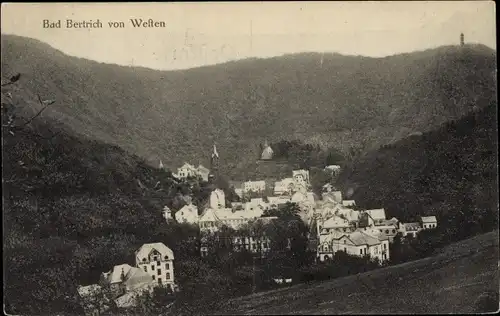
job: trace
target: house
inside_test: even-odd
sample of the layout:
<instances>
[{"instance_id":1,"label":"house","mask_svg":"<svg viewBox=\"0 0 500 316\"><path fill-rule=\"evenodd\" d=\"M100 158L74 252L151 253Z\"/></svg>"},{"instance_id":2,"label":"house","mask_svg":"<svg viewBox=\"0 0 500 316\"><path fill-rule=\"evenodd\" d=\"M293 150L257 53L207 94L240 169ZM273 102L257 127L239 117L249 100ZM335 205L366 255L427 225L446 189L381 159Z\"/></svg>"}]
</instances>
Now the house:
<instances>
[{"instance_id":1,"label":"house","mask_svg":"<svg viewBox=\"0 0 500 316\"><path fill-rule=\"evenodd\" d=\"M334 216L321 223L318 222L318 230L320 235L319 240L320 238L320 242L322 238L321 236L330 234L332 232L337 232L348 233L355 229L354 228L349 222L347 219L339 217L340 216Z\"/></svg>"},{"instance_id":2,"label":"house","mask_svg":"<svg viewBox=\"0 0 500 316\"><path fill-rule=\"evenodd\" d=\"M165 285L173 290L175 288L174 267L174 255L172 250L164 244L160 242L150 243L142 245L135 253L136 260L136 264L140 271L148 275L150 279L152 278L153 283L160 286Z\"/></svg>"},{"instance_id":3,"label":"house","mask_svg":"<svg viewBox=\"0 0 500 316\"><path fill-rule=\"evenodd\" d=\"M399 227L399 232L401 232L402 236L405 237L407 236L416 237L417 233L421 231L421 227L419 222L412 222L410 223L401 223Z\"/></svg>"},{"instance_id":4,"label":"house","mask_svg":"<svg viewBox=\"0 0 500 316\"><path fill-rule=\"evenodd\" d=\"M182 179L184 179L190 177L196 177L197 175L197 168L190 164L186 162L181 167L177 169L177 174L175 174L176 177Z\"/></svg>"},{"instance_id":5,"label":"house","mask_svg":"<svg viewBox=\"0 0 500 316\"><path fill-rule=\"evenodd\" d=\"M178 223L182 223L197 224L199 220L198 211L198 210L197 206L191 203L184 206L175 213L175 218Z\"/></svg>"},{"instance_id":6,"label":"house","mask_svg":"<svg viewBox=\"0 0 500 316\"><path fill-rule=\"evenodd\" d=\"M420 219L420 223L422 228L425 229L432 229L437 227L437 220L435 216L422 216Z\"/></svg>"},{"instance_id":7,"label":"house","mask_svg":"<svg viewBox=\"0 0 500 316\"><path fill-rule=\"evenodd\" d=\"M296 187L298 187L307 188L310 184L309 171L307 170L301 169L299 170L293 170L292 172L292 176L295 182Z\"/></svg>"},{"instance_id":8,"label":"house","mask_svg":"<svg viewBox=\"0 0 500 316\"><path fill-rule=\"evenodd\" d=\"M153 280L150 275L142 270L141 268L133 267L127 264L121 264L113 267L109 272L101 273L100 281L100 285L109 289L110 294L114 299L126 293L134 290L147 288L153 285Z\"/></svg>"},{"instance_id":9,"label":"house","mask_svg":"<svg viewBox=\"0 0 500 316\"><path fill-rule=\"evenodd\" d=\"M167 207L169 206L165 206L163 209L163 216L165 219L167 221L172 219L172 212L170 208Z\"/></svg>"},{"instance_id":10,"label":"house","mask_svg":"<svg viewBox=\"0 0 500 316\"><path fill-rule=\"evenodd\" d=\"M368 226L375 225L376 225L385 221L386 219L385 209L381 208L383 209L377 209L365 210L364 213L368 215Z\"/></svg>"},{"instance_id":11,"label":"house","mask_svg":"<svg viewBox=\"0 0 500 316\"><path fill-rule=\"evenodd\" d=\"M216 209L221 208L225 208L226 206L225 198L225 194L223 190L220 189L216 189L212 191L210 197L210 207Z\"/></svg>"},{"instance_id":12,"label":"house","mask_svg":"<svg viewBox=\"0 0 500 316\"><path fill-rule=\"evenodd\" d=\"M339 251L343 251L348 254L359 256L369 256L373 258L378 258L381 262L389 258L389 245L388 240L383 240L383 238L379 238L361 231L356 231L348 234L340 232L334 232L328 235L320 241L318 248L318 256L320 261L325 261L333 258L334 254Z\"/></svg>"},{"instance_id":13,"label":"house","mask_svg":"<svg viewBox=\"0 0 500 316\"><path fill-rule=\"evenodd\" d=\"M247 181L243 183L242 187L242 191L243 193L254 192L261 192L265 191L266 187L266 182L263 180L259 181Z\"/></svg>"},{"instance_id":14,"label":"house","mask_svg":"<svg viewBox=\"0 0 500 316\"><path fill-rule=\"evenodd\" d=\"M367 233L381 237L387 238L390 243L394 242L394 238L399 232L399 230L397 226L393 224L388 224L386 225L380 225L372 227L358 228L358 230L362 230L366 233Z\"/></svg>"},{"instance_id":15,"label":"house","mask_svg":"<svg viewBox=\"0 0 500 316\"><path fill-rule=\"evenodd\" d=\"M185 179L189 177L199 177L203 179L204 181L208 181L210 170L201 165L201 164L197 167L185 162L181 167L177 169L177 174L173 175L176 177L181 179Z\"/></svg>"}]
</instances>

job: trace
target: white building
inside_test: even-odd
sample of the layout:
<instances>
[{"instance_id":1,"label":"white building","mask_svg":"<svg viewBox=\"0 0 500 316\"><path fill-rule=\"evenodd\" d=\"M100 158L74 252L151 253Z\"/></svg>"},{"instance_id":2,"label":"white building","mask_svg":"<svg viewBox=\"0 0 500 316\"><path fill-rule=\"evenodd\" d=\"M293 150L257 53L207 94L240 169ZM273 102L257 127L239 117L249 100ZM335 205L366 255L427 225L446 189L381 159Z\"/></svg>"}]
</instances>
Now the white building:
<instances>
[{"instance_id":1,"label":"white building","mask_svg":"<svg viewBox=\"0 0 500 316\"><path fill-rule=\"evenodd\" d=\"M378 258L382 262L389 259L389 241L386 239L371 235L361 231L356 231L348 234L339 232L331 233L323 238L318 247L318 256L321 261L332 259L334 254L339 251L343 251L350 255L363 256L367 255L373 258Z\"/></svg>"},{"instance_id":2,"label":"white building","mask_svg":"<svg viewBox=\"0 0 500 316\"><path fill-rule=\"evenodd\" d=\"M174 174L174 176L180 179L185 179L189 177L199 177L203 179L204 181L208 181L209 171L210 170L206 168L200 164L198 167L196 167L190 164L185 162L183 166L182 166L177 170L177 174Z\"/></svg>"},{"instance_id":3,"label":"white building","mask_svg":"<svg viewBox=\"0 0 500 316\"><path fill-rule=\"evenodd\" d=\"M198 210L197 206L191 203L184 206L175 213L175 218L178 223L182 223L197 224L199 220Z\"/></svg>"},{"instance_id":4,"label":"white building","mask_svg":"<svg viewBox=\"0 0 500 316\"><path fill-rule=\"evenodd\" d=\"M236 211L230 208L218 209L214 209L210 208L206 209L200 217L199 224L200 230L205 231L216 232L224 225L231 228L235 229L239 229L241 225L242 225L261 217L263 214L263 210L259 207L254 208L256 209L250 210Z\"/></svg>"},{"instance_id":5,"label":"white building","mask_svg":"<svg viewBox=\"0 0 500 316\"><path fill-rule=\"evenodd\" d=\"M329 192L323 192L322 195L323 200L328 201L330 201L338 203L342 203L343 200L341 191L333 191Z\"/></svg>"},{"instance_id":6,"label":"white building","mask_svg":"<svg viewBox=\"0 0 500 316\"><path fill-rule=\"evenodd\" d=\"M125 293L139 289L143 289L155 285L150 275L146 273L140 268L131 266L127 264L121 264L113 267L109 272L101 273L100 280L100 286L109 288L112 296L114 298L124 295Z\"/></svg>"},{"instance_id":7,"label":"white building","mask_svg":"<svg viewBox=\"0 0 500 316\"><path fill-rule=\"evenodd\" d=\"M258 181L247 181L243 183L242 187L242 191L243 193L252 192L261 192L265 191L266 187L266 182L262 180Z\"/></svg>"},{"instance_id":8,"label":"white building","mask_svg":"<svg viewBox=\"0 0 500 316\"><path fill-rule=\"evenodd\" d=\"M422 229L419 222L412 222L410 223L400 223L399 227L399 231L402 235L404 237L410 236L412 237L416 237L417 235Z\"/></svg>"},{"instance_id":9,"label":"white building","mask_svg":"<svg viewBox=\"0 0 500 316\"><path fill-rule=\"evenodd\" d=\"M364 211L368 216L368 226L375 225L377 225L386 221L386 218L385 209L381 208L382 209L372 209Z\"/></svg>"},{"instance_id":10,"label":"white building","mask_svg":"<svg viewBox=\"0 0 500 316\"><path fill-rule=\"evenodd\" d=\"M299 188L309 188L310 184L309 171L307 170L301 169L299 170L293 170L292 172L292 176L295 182L296 187Z\"/></svg>"},{"instance_id":11,"label":"white building","mask_svg":"<svg viewBox=\"0 0 500 316\"><path fill-rule=\"evenodd\" d=\"M437 227L437 220L435 216L422 216L420 219L420 223L422 228L425 229L432 229Z\"/></svg>"},{"instance_id":12,"label":"white building","mask_svg":"<svg viewBox=\"0 0 500 316\"><path fill-rule=\"evenodd\" d=\"M135 253L136 259L136 265L143 271L150 275L154 283L158 285L166 285L174 289L175 285L174 270L174 264L173 266L174 256L173 251L164 244L160 242L155 243L143 244Z\"/></svg>"},{"instance_id":13,"label":"white building","mask_svg":"<svg viewBox=\"0 0 500 316\"><path fill-rule=\"evenodd\" d=\"M210 199L210 207L215 209L224 208L226 207L225 196L225 194L223 190L219 189L215 189L215 190L211 192Z\"/></svg>"}]
</instances>

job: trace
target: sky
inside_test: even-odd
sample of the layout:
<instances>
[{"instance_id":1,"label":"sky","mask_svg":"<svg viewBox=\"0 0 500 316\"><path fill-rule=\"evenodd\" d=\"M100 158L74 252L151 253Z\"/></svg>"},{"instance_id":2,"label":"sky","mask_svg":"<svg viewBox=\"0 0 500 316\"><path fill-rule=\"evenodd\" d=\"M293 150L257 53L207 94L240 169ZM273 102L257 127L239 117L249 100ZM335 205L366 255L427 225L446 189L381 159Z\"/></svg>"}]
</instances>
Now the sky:
<instances>
[{"instance_id":1,"label":"sky","mask_svg":"<svg viewBox=\"0 0 500 316\"><path fill-rule=\"evenodd\" d=\"M463 31L466 43L480 43L496 49L495 5L494 1L424 1L368 2L277 2L195 3L48 3L40 4L18 3L2 3L1 20L1 34L13 34L38 39L67 54L101 62L145 67L166 70L191 68L250 57L269 57L302 52L335 52L343 54L380 57L459 43L459 36ZM77 21L101 21L103 28L67 29L66 19ZM165 22L165 27L153 28L134 28L129 19L151 19ZM61 20L62 28L43 28L43 20L56 21ZM107 24L111 21L124 21L125 28L110 28Z\"/></svg>"}]
</instances>

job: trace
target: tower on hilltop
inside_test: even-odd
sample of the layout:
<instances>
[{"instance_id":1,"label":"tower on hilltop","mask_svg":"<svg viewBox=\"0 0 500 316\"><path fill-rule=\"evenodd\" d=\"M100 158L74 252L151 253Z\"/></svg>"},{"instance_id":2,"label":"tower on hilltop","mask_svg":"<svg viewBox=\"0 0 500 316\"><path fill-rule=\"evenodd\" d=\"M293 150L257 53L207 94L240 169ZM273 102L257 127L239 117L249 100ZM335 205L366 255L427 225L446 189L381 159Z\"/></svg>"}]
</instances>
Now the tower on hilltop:
<instances>
[{"instance_id":1,"label":"tower on hilltop","mask_svg":"<svg viewBox=\"0 0 500 316\"><path fill-rule=\"evenodd\" d=\"M460 35L460 46L464 46L465 42L464 41L464 35L462 32Z\"/></svg>"}]
</instances>

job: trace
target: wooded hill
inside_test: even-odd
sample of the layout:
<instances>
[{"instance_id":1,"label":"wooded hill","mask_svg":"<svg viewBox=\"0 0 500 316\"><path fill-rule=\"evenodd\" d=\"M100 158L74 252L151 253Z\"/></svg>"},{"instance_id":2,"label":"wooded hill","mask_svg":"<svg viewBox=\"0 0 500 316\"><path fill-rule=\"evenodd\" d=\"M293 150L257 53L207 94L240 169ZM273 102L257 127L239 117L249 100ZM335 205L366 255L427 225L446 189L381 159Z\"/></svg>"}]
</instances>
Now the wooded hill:
<instances>
[{"instance_id":1,"label":"wooded hill","mask_svg":"<svg viewBox=\"0 0 500 316\"><path fill-rule=\"evenodd\" d=\"M449 217L456 217L457 223L466 226L470 223L484 223L483 217L488 218L491 225L498 223L498 139L497 104L495 102L482 109L457 121L450 121L438 129L419 136L412 136L372 152L354 162L340 173L338 182L350 198L355 199L358 205L365 208L385 207L389 216L394 216L403 221L416 220L418 215L436 215L440 218Z\"/></svg>"},{"instance_id":2,"label":"wooded hill","mask_svg":"<svg viewBox=\"0 0 500 316\"><path fill-rule=\"evenodd\" d=\"M117 145L157 165L160 158L168 167L177 168L185 161L208 166L210 150L213 142L217 143L221 158L222 171L235 180L258 157L259 145L266 139L270 142L294 139L328 148L335 146L347 156L369 150L405 137L414 132L426 132L449 120L461 117L474 106L481 107L495 99L496 91L495 71L496 67L495 51L483 45L445 46L424 51L379 58L333 54L304 53L264 59L254 58L181 71L160 71L137 67L126 67L101 63L68 56L37 40L11 35L2 35L2 69L5 74L21 72L27 80L21 84L22 94L18 95L16 103L26 105L25 111L38 110L38 105L32 101L38 92L44 97L59 100L43 114L65 123L77 132L105 142Z\"/></svg>"}]
</instances>

